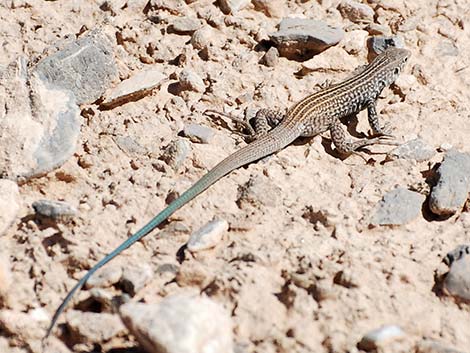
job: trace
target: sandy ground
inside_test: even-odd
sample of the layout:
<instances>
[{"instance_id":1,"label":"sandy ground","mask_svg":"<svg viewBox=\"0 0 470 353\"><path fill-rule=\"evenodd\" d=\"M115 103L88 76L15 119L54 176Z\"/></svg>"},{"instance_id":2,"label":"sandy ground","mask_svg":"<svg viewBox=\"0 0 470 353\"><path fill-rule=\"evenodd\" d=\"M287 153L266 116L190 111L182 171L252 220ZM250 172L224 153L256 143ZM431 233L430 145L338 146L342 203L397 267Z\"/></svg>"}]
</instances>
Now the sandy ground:
<instances>
[{"instance_id":1,"label":"sandy ground","mask_svg":"<svg viewBox=\"0 0 470 353\"><path fill-rule=\"evenodd\" d=\"M171 217L169 222L117 258L108 267L150 266L154 276L135 298L150 302L192 288L207 294L232 312L236 352L358 352L357 344L366 333L385 325L399 325L406 336L381 348L381 352L415 352L418 343L426 337L463 352L470 352L470 307L435 293L436 274L444 271L442 258L458 245L470 242L470 217L467 211L442 221L424 212L410 224L394 227L369 227L369 220L376 203L397 185L427 192L426 175L445 155L439 152L426 163L402 160L383 163L384 154L366 155L371 164L354 155L343 160L331 151L327 134L298 142L267 159L235 171ZM318 19L347 30L345 38L335 47L343 50L355 45L359 50L333 68L297 77L303 63L282 57L273 69L258 63L264 52L255 49L257 41L274 32L281 18L268 16L250 6L233 15L223 15L213 1L196 1L186 6L192 17L208 7L220 16L209 60L203 60L189 43L191 37L164 31L177 14L162 12L161 21L151 21L142 11L147 1L115 1L107 12L95 1L4 1L0 6L1 65L6 65L20 55L27 55L34 65L51 46L86 29L101 28L114 42L121 80L149 67L160 69L171 80L143 99L101 112L95 104L80 107L93 109L94 115L82 121L80 143L75 155L59 169L19 186L23 205L14 225L1 237L2 251L9 260L12 282L2 306L12 317L3 321L0 340L1 352L40 352L40 340L56 307L83 272L165 207L168 194L185 190L212 166L246 142L229 127L202 114L205 109L235 109L240 113L244 106L284 109L308 94L327 78L337 82L347 76L352 67L367 62L367 50L361 36L366 26L345 20L336 9L337 1L279 1L281 17L296 15ZM470 153L470 92L470 9L466 0L399 1L369 1L376 14L377 22L390 27L412 53L397 90L385 90L378 104L383 120L390 122L394 135L405 141L418 136L437 150L446 143L461 151ZM78 339L66 335L63 324L52 339L57 351L110 352L141 352L135 338L126 331L108 339ZM165 147L176 138L184 125L191 122L210 127L215 135L209 144L191 143L191 153L176 173L159 159ZM190 234L215 217L226 219L231 227L213 250L177 257L178 250L186 243ZM80 210L72 222L52 227L42 226L34 221L32 203L43 198L68 202ZM183 67L194 72L211 88L204 93L188 91L174 96L169 87ZM107 311L90 301L90 292L85 290L74 300L75 310ZM125 151L115 142L118 136L130 137L142 148L138 151ZM251 199L238 201L240 186L253 181ZM367 112L359 113L357 131L367 132ZM35 321L24 318L38 307L46 317ZM177 273L160 270L165 265L173 265ZM105 289L114 296L121 293L119 287ZM388 151L390 147L370 147L373 152ZM149 54L149 46L157 47L157 54ZM338 284L338 273L347 279ZM182 53L185 59L173 61Z\"/></svg>"}]
</instances>

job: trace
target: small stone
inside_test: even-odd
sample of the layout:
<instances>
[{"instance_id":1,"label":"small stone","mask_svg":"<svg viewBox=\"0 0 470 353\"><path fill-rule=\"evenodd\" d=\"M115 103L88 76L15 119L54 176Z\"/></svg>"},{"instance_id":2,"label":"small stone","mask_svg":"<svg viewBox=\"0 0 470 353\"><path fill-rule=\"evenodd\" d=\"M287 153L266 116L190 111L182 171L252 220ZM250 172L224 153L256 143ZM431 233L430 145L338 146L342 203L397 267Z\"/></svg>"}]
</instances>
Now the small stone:
<instances>
[{"instance_id":1,"label":"small stone","mask_svg":"<svg viewBox=\"0 0 470 353\"><path fill-rule=\"evenodd\" d=\"M405 334L399 326L393 325L387 325L375 330L371 331L365 335L359 343L358 348L368 351L371 351L384 346L388 344L392 341L402 340L405 336Z\"/></svg>"},{"instance_id":2,"label":"small stone","mask_svg":"<svg viewBox=\"0 0 470 353\"><path fill-rule=\"evenodd\" d=\"M424 339L424 340L418 343L416 353L465 353L462 351L451 348L448 346L442 343L429 339Z\"/></svg>"},{"instance_id":3,"label":"small stone","mask_svg":"<svg viewBox=\"0 0 470 353\"><path fill-rule=\"evenodd\" d=\"M276 47L271 47L264 55L260 60L260 63L266 66L271 67L275 67L279 60L279 52Z\"/></svg>"},{"instance_id":4,"label":"small stone","mask_svg":"<svg viewBox=\"0 0 470 353\"><path fill-rule=\"evenodd\" d=\"M6 309L0 310L0 326L4 334L12 335L16 337L16 339L28 340L35 339L40 339L42 335L42 330L38 330L38 327L44 326L50 319L48 313L42 308L38 308L36 309L32 309L27 312Z\"/></svg>"},{"instance_id":5,"label":"small stone","mask_svg":"<svg viewBox=\"0 0 470 353\"><path fill-rule=\"evenodd\" d=\"M173 32L175 33L184 35L191 34L200 28L202 25L201 21L195 18L180 17L173 21L169 28L169 33Z\"/></svg>"},{"instance_id":6,"label":"small stone","mask_svg":"<svg viewBox=\"0 0 470 353\"><path fill-rule=\"evenodd\" d=\"M10 180L0 179L0 236L13 224L20 209L20 196L18 187L16 183Z\"/></svg>"},{"instance_id":7,"label":"small stone","mask_svg":"<svg viewBox=\"0 0 470 353\"><path fill-rule=\"evenodd\" d=\"M399 36L373 36L368 39L367 44L369 51L375 55L378 55L390 47L404 48L404 43L403 39Z\"/></svg>"},{"instance_id":8,"label":"small stone","mask_svg":"<svg viewBox=\"0 0 470 353\"><path fill-rule=\"evenodd\" d=\"M181 90L189 90L201 93L205 92L206 87L205 86L204 82L200 76L193 72L188 70L184 70L180 73L179 78L179 82Z\"/></svg>"},{"instance_id":9,"label":"small stone","mask_svg":"<svg viewBox=\"0 0 470 353\"><path fill-rule=\"evenodd\" d=\"M151 266L147 264L140 264L131 266L124 269L120 283L124 291L132 296L133 296L139 291L153 278L154 274Z\"/></svg>"},{"instance_id":10,"label":"small stone","mask_svg":"<svg viewBox=\"0 0 470 353\"><path fill-rule=\"evenodd\" d=\"M418 138L409 141L392 150L388 152L387 157L389 160L402 159L414 160L420 162L428 160L432 158L436 153L435 149L430 146L424 141Z\"/></svg>"},{"instance_id":11,"label":"small stone","mask_svg":"<svg viewBox=\"0 0 470 353\"><path fill-rule=\"evenodd\" d=\"M451 150L452 148L453 150L453 145L451 143L445 142L446 143L442 143L439 147L439 151L442 152L447 152Z\"/></svg>"},{"instance_id":12,"label":"small stone","mask_svg":"<svg viewBox=\"0 0 470 353\"><path fill-rule=\"evenodd\" d=\"M100 108L105 109L110 109L132 101L133 102L138 100L150 94L155 88L160 86L166 77L159 69L149 69L138 73L120 83L105 94L105 100L100 104Z\"/></svg>"},{"instance_id":13,"label":"small stone","mask_svg":"<svg viewBox=\"0 0 470 353\"><path fill-rule=\"evenodd\" d=\"M33 202L32 206L35 211L36 215L62 221L68 220L72 218L77 215L77 209L68 203L63 201L43 200L39 200L34 202Z\"/></svg>"},{"instance_id":14,"label":"small stone","mask_svg":"<svg viewBox=\"0 0 470 353\"><path fill-rule=\"evenodd\" d=\"M85 286L88 288L99 287L104 288L109 287L119 282L122 276L122 266L106 266L101 268L88 279Z\"/></svg>"},{"instance_id":15,"label":"small stone","mask_svg":"<svg viewBox=\"0 0 470 353\"><path fill-rule=\"evenodd\" d=\"M201 143L205 144L210 143L213 137L214 133L212 129L208 127L196 124L186 124L183 130L183 134L184 136L189 138L193 143Z\"/></svg>"},{"instance_id":16,"label":"small stone","mask_svg":"<svg viewBox=\"0 0 470 353\"><path fill-rule=\"evenodd\" d=\"M142 146L134 139L129 136L117 136L113 138L113 139L118 146L123 152L131 154L144 154L147 150Z\"/></svg>"},{"instance_id":17,"label":"small stone","mask_svg":"<svg viewBox=\"0 0 470 353\"><path fill-rule=\"evenodd\" d=\"M197 252L203 250L209 249L214 247L221 241L223 234L227 231L229 226L226 220L219 219L215 219L210 222L206 224L195 232L191 234L190 238L187 244L187 249L192 252Z\"/></svg>"},{"instance_id":18,"label":"small stone","mask_svg":"<svg viewBox=\"0 0 470 353\"><path fill-rule=\"evenodd\" d=\"M289 58L302 57L311 57L340 42L344 35L344 31L339 28L330 26L323 22L309 19L291 18L284 18L280 23L278 32L271 34L270 37L278 48L281 55Z\"/></svg>"},{"instance_id":19,"label":"small stone","mask_svg":"<svg viewBox=\"0 0 470 353\"><path fill-rule=\"evenodd\" d=\"M459 301L470 303L470 256L466 255L457 260L452 262L450 269L445 278L443 284L443 291L448 295L453 297Z\"/></svg>"},{"instance_id":20,"label":"small stone","mask_svg":"<svg viewBox=\"0 0 470 353\"><path fill-rule=\"evenodd\" d=\"M367 5L358 2L353 0L344 0L339 4L338 9L343 17L343 18L347 18L351 21L356 23L373 22L374 18L374 11Z\"/></svg>"},{"instance_id":21,"label":"small stone","mask_svg":"<svg viewBox=\"0 0 470 353\"><path fill-rule=\"evenodd\" d=\"M225 44L225 39L222 34L222 33L213 28L209 26L204 26L193 33L191 40L191 45L196 49L201 50L206 48L210 46L220 48Z\"/></svg>"},{"instance_id":22,"label":"small stone","mask_svg":"<svg viewBox=\"0 0 470 353\"><path fill-rule=\"evenodd\" d=\"M448 216L457 212L463 208L470 192L470 154L462 153L455 150L450 150L446 155L436 172L437 176L437 184L432 188L429 200L429 205L432 212L438 215Z\"/></svg>"},{"instance_id":23,"label":"small stone","mask_svg":"<svg viewBox=\"0 0 470 353\"><path fill-rule=\"evenodd\" d=\"M218 3L222 11L226 14L233 14L239 11L248 6L251 2L251 0L219 0Z\"/></svg>"},{"instance_id":24,"label":"small stone","mask_svg":"<svg viewBox=\"0 0 470 353\"><path fill-rule=\"evenodd\" d=\"M391 31L390 27L386 26L387 25L382 25L374 23L371 23L367 25L365 29L370 35L377 36L375 35L389 36L391 35Z\"/></svg>"},{"instance_id":25,"label":"small stone","mask_svg":"<svg viewBox=\"0 0 470 353\"><path fill-rule=\"evenodd\" d=\"M402 225L410 222L419 216L421 212L422 205L425 199L425 196L415 192L399 187L385 194L383 198L376 207L371 220L371 225L377 226L380 225Z\"/></svg>"},{"instance_id":26,"label":"small stone","mask_svg":"<svg viewBox=\"0 0 470 353\"><path fill-rule=\"evenodd\" d=\"M460 245L448 253L447 252L446 256L443 261L449 266L451 266L453 262L461 259L462 257L470 254L470 245Z\"/></svg>"},{"instance_id":27,"label":"small stone","mask_svg":"<svg viewBox=\"0 0 470 353\"><path fill-rule=\"evenodd\" d=\"M284 2L280 0L252 0L252 2L256 10L264 12L267 16L277 18L283 17L285 12L284 9Z\"/></svg>"},{"instance_id":28,"label":"small stone","mask_svg":"<svg viewBox=\"0 0 470 353\"><path fill-rule=\"evenodd\" d=\"M365 47L366 39L368 36L368 32L363 30L352 30L354 31L347 32L344 39L343 44L344 49L348 54L355 55L363 51Z\"/></svg>"},{"instance_id":29,"label":"small stone","mask_svg":"<svg viewBox=\"0 0 470 353\"><path fill-rule=\"evenodd\" d=\"M125 328L118 315L106 313L99 313L85 312L73 310L68 310L65 316L67 326L73 341L78 342L90 342L95 343L106 341L125 331Z\"/></svg>"},{"instance_id":30,"label":"small stone","mask_svg":"<svg viewBox=\"0 0 470 353\"><path fill-rule=\"evenodd\" d=\"M191 150L191 146L187 140L179 138L169 143L171 144L166 146L162 155L160 158L162 160L171 167L174 171L178 171L183 164Z\"/></svg>"},{"instance_id":31,"label":"small stone","mask_svg":"<svg viewBox=\"0 0 470 353\"><path fill-rule=\"evenodd\" d=\"M166 298L158 304L128 303L120 307L120 314L123 322L144 348L149 352L182 353L206 353L233 352L233 341L232 324L230 314L221 306L209 298L189 295L174 295Z\"/></svg>"},{"instance_id":32,"label":"small stone","mask_svg":"<svg viewBox=\"0 0 470 353\"><path fill-rule=\"evenodd\" d=\"M73 91L77 104L89 103L93 102L102 96L113 80L117 78L117 69L114 57L113 48L107 37L99 31L95 30L71 43L54 54L44 59L38 63L34 70L43 80L53 87Z\"/></svg>"}]
</instances>

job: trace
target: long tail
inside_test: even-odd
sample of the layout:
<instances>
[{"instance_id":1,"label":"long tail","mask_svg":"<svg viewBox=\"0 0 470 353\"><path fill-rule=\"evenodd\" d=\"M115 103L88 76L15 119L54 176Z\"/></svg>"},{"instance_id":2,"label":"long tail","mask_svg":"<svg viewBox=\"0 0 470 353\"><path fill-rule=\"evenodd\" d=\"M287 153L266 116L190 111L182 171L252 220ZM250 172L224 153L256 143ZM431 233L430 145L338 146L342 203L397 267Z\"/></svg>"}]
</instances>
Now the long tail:
<instances>
[{"instance_id":1,"label":"long tail","mask_svg":"<svg viewBox=\"0 0 470 353\"><path fill-rule=\"evenodd\" d=\"M194 184L178 198L172 202L162 211L158 214L139 230L92 267L77 283L67 295L56 311L44 338L49 336L57 321L60 315L76 292L79 291L89 278L98 270L118 255L123 251L148 234L169 217L177 210L197 196L224 176L236 169L242 166L262 158L278 151L288 145L296 139L298 135L295 131L279 126L264 136L263 136L237 151L223 160Z\"/></svg>"}]
</instances>

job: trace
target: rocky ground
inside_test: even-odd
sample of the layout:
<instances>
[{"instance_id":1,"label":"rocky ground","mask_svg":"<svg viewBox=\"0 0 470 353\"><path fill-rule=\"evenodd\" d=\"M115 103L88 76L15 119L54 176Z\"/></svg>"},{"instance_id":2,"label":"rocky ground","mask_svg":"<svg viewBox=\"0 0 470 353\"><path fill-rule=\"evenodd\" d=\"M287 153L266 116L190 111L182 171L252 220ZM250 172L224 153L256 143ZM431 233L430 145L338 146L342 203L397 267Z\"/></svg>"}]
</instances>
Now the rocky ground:
<instances>
[{"instance_id":1,"label":"rocky ground","mask_svg":"<svg viewBox=\"0 0 470 353\"><path fill-rule=\"evenodd\" d=\"M71 1L7 0L0 3L0 175L0 352L375 352L470 353L470 218L467 202L470 185L470 8L466 0L368 1L160 0ZM396 83L382 92L377 108L401 146L372 146L359 155L341 156L333 149L328 133L309 139L303 138L278 153L230 174L175 214L168 221L107 265L75 296L47 341L41 342L54 312L74 284L95 264L220 161L246 143L237 124L228 118L203 113L209 109L239 116L259 108L283 110L329 81L339 82L389 44L408 48L413 53ZM369 134L366 110L345 121L354 139Z\"/></svg>"}]
</instances>

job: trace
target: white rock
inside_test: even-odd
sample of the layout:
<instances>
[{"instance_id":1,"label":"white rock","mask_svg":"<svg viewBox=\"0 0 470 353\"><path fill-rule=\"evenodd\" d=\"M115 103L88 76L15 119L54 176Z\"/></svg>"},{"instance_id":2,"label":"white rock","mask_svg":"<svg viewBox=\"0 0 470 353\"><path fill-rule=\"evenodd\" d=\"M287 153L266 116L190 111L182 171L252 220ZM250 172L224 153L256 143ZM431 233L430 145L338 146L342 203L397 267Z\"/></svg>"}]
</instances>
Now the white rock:
<instances>
[{"instance_id":1,"label":"white rock","mask_svg":"<svg viewBox=\"0 0 470 353\"><path fill-rule=\"evenodd\" d=\"M210 222L206 224L195 232L191 234L190 238L187 244L188 251L195 252L212 248L216 246L221 240L223 235L228 229L228 222L225 220L219 219L215 219Z\"/></svg>"},{"instance_id":2,"label":"white rock","mask_svg":"<svg viewBox=\"0 0 470 353\"><path fill-rule=\"evenodd\" d=\"M380 346L383 346L392 341L400 340L404 338L405 334L402 329L398 326L394 325L387 325L374 330L369 332L363 337L358 346L359 348L367 351L374 350Z\"/></svg>"},{"instance_id":3,"label":"white rock","mask_svg":"<svg viewBox=\"0 0 470 353\"><path fill-rule=\"evenodd\" d=\"M11 225L13 223L20 208L20 197L18 187L16 183L9 180L0 179L0 235L2 235Z\"/></svg>"},{"instance_id":4,"label":"white rock","mask_svg":"<svg viewBox=\"0 0 470 353\"><path fill-rule=\"evenodd\" d=\"M120 314L123 322L140 343L148 352L157 353L233 353L233 335L230 314L220 305L208 298L186 294L167 297L158 304L130 303L125 304L120 307Z\"/></svg>"},{"instance_id":5,"label":"white rock","mask_svg":"<svg viewBox=\"0 0 470 353\"><path fill-rule=\"evenodd\" d=\"M250 4L251 0L219 0L219 4L223 12L227 14L231 14L235 13L244 8Z\"/></svg>"}]
</instances>

